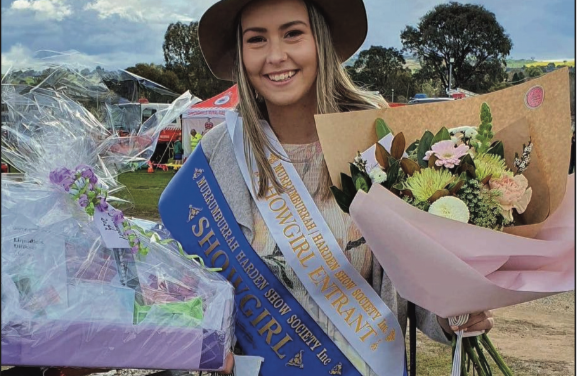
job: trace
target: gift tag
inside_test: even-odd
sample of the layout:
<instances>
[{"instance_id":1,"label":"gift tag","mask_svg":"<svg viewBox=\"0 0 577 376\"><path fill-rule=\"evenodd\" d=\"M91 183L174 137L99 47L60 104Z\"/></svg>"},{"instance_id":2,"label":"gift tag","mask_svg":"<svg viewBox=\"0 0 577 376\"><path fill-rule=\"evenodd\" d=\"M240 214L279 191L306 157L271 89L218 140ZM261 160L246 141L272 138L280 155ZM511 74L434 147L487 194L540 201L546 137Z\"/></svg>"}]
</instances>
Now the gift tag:
<instances>
[{"instance_id":1,"label":"gift tag","mask_svg":"<svg viewBox=\"0 0 577 376\"><path fill-rule=\"evenodd\" d=\"M94 217L94 221L102 237L102 239L107 248L111 249L114 248L131 248L129 243L127 239L122 234L120 229L114 224L113 217L109 215L109 212L101 212L95 209Z\"/></svg>"},{"instance_id":2,"label":"gift tag","mask_svg":"<svg viewBox=\"0 0 577 376\"><path fill-rule=\"evenodd\" d=\"M244 356L234 355L234 376L258 376L260 371L261 364L264 360L264 358L257 356Z\"/></svg>"}]
</instances>

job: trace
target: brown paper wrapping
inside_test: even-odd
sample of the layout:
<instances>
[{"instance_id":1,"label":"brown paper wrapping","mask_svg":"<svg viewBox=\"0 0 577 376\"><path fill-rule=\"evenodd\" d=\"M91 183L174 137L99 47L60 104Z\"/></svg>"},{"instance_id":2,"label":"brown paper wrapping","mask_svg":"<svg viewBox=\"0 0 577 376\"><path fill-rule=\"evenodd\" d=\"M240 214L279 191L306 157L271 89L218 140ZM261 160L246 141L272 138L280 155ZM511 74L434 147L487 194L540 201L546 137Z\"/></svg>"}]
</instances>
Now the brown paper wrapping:
<instances>
[{"instance_id":1,"label":"brown paper wrapping","mask_svg":"<svg viewBox=\"0 0 577 376\"><path fill-rule=\"evenodd\" d=\"M522 220L528 226L515 226L515 230L507 231L522 236L532 237L540 226L530 226L543 222L559 205L564 197L570 158L571 126L568 68L563 68L530 81L504 90L460 100L373 110L315 116L317 130L333 185L340 187L340 172L350 175L349 164L359 151L364 151L377 141L374 125L376 118L382 117L395 134L403 132L408 145L419 138L427 129L436 134L441 127L451 128L465 125L476 126L480 124L480 108L484 101L490 106L493 122L494 140L499 139L503 141L507 160L510 166L515 152L522 153L522 145L527 143L530 136L534 144L531 163L525 174L533 190L533 198ZM536 108L529 107L526 102L526 94L536 86L540 86L544 93L543 102Z\"/></svg>"}]
</instances>

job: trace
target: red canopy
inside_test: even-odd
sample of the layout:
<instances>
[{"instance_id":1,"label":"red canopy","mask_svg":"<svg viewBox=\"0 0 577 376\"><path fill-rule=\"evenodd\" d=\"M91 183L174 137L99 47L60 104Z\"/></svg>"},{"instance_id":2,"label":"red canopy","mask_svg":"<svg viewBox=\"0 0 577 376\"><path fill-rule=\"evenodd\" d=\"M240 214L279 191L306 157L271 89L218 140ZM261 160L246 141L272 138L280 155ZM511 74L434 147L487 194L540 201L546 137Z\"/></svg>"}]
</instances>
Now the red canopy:
<instances>
[{"instance_id":1,"label":"red canopy","mask_svg":"<svg viewBox=\"0 0 577 376\"><path fill-rule=\"evenodd\" d=\"M234 109L238 103L239 100L238 95L238 89L236 84L227 90L211 98L191 106L187 111L182 114L182 119L201 118L209 117L212 118L224 118L226 111Z\"/></svg>"}]
</instances>

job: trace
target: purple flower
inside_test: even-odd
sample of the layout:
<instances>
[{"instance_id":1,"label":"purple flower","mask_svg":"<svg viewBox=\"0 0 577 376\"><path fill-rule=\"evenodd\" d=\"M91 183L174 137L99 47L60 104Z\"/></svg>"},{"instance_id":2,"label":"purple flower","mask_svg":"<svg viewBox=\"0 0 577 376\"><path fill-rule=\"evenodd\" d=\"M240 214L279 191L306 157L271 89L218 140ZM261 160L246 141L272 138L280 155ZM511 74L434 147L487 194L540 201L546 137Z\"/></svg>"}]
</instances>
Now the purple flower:
<instances>
[{"instance_id":1,"label":"purple flower","mask_svg":"<svg viewBox=\"0 0 577 376\"><path fill-rule=\"evenodd\" d=\"M123 213L122 211L115 209L111 209L113 210L109 211L109 214L113 219L114 224L118 226L119 225L124 222L124 218Z\"/></svg>"},{"instance_id":2,"label":"purple flower","mask_svg":"<svg viewBox=\"0 0 577 376\"><path fill-rule=\"evenodd\" d=\"M106 202L106 198L103 196L98 196L97 198L101 201L96 205L96 209L102 212L106 211L108 208L108 203Z\"/></svg>"},{"instance_id":3,"label":"purple flower","mask_svg":"<svg viewBox=\"0 0 577 376\"><path fill-rule=\"evenodd\" d=\"M89 201L87 195L83 194L79 197L78 201L79 205L83 208L87 207L89 203Z\"/></svg>"},{"instance_id":4,"label":"purple flower","mask_svg":"<svg viewBox=\"0 0 577 376\"><path fill-rule=\"evenodd\" d=\"M78 170L76 171L81 171L81 176L84 178L88 179L91 184L95 184L98 180L97 176L94 173L91 167L85 165L81 165L76 168Z\"/></svg>"},{"instance_id":5,"label":"purple flower","mask_svg":"<svg viewBox=\"0 0 577 376\"><path fill-rule=\"evenodd\" d=\"M133 249L131 249L133 254L136 254L138 252L139 248L139 247L140 246L136 245L131 248Z\"/></svg>"},{"instance_id":6,"label":"purple flower","mask_svg":"<svg viewBox=\"0 0 577 376\"><path fill-rule=\"evenodd\" d=\"M73 172L68 169L64 167L53 170L50 172L49 177L50 182L61 187L67 191L71 188L70 187L74 182L74 177Z\"/></svg>"}]
</instances>

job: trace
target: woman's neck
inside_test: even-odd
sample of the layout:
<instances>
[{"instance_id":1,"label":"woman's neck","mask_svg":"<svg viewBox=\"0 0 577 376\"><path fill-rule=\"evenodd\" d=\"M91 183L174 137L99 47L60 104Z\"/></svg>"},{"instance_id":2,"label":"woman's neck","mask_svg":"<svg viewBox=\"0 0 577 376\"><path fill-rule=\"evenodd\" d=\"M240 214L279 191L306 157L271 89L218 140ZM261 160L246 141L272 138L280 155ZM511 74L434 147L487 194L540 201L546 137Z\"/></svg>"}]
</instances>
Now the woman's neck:
<instances>
[{"instance_id":1,"label":"woman's neck","mask_svg":"<svg viewBox=\"0 0 577 376\"><path fill-rule=\"evenodd\" d=\"M318 136L314 116L316 112L316 103L312 102L280 107L269 104L267 104L267 109L270 125L281 143L288 144L306 144L318 141Z\"/></svg>"}]
</instances>

